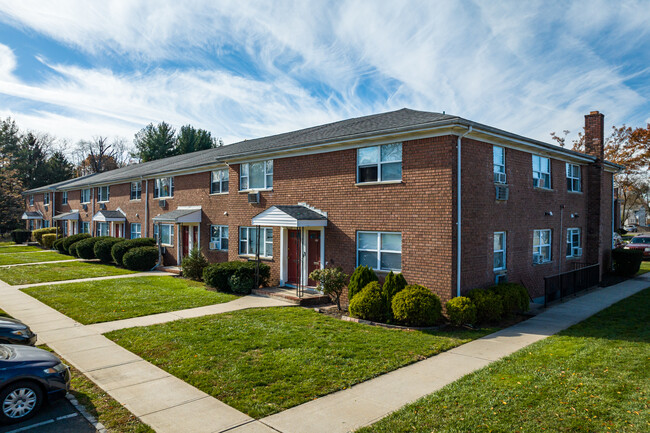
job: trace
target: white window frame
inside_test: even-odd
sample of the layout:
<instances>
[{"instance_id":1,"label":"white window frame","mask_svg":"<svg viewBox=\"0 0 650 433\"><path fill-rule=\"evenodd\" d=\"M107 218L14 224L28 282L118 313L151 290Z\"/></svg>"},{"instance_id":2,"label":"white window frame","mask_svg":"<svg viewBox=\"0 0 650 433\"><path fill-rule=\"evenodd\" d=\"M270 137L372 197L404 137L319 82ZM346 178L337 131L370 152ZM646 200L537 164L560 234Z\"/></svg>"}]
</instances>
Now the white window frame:
<instances>
[{"instance_id":1,"label":"white window frame","mask_svg":"<svg viewBox=\"0 0 650 433\"><path fill-rule=\"evenodd\" d=\"M131 223L130 226L130 239L136 239L141 238L141 223Z\"/></svg>"},{"instance_id":2,"label":"white window frame","mask_svg":"<svg viewBox=\"0 0 650 433\"><path fill-rule=\"evenodd\" d=\"M162 234L161 232L160 244L166 246L174 246L174 224L154 224L154 238L158 243L158 237L159 227L162 228L162 227L169 228L168 236L167 240L162 237L165 235L164 230ZM170 242L164 242L168 240Z\"/></svg>"},{"instance_id":3,"label":"white window frame","mask_svg":"<svg viewBox=\"0 0 650 433\"><path fill-rule=\"evenodd\" d=\"M224 168L226 169L221 169L212 171L211 173L210 194L227 194L229 187L229 168Z\"/></svg>"},{"instance_id":4,"label":"white window frame","mask_svg":"<svg viewBox=\"0 0 650 433\"><path fill-rule=\"evenodd\" d=\"M567 191L572 192L582 192L581 173L581 169L580 165L568 163L566 165L567 189ZM576 177L574 170L577 169L577 175Z\"/></svg>"},{"instance_id":5,"label":"white window frame","mask_svg":"<svg viewBox=\"0 0 650 433\"><path fill-rule=\"evenodd\" d=\"M50 193L45 191L43 201L44 206L49 206L50 202Z\"/></svg>"},{"instance_id":6,"label":"white window frame","mask_svg":"<svg viewBox=\"0 0 650 433\"><path fill-rule=\"evenodd\" d=\"M135 181L137 182L131 182L130 191L130 200L133 201L141 200L142 186L142 185L140 181Z\"/></svg>"},{"instance_id":7,"label":"white window frame","mask_svg":"<svg viewBox=\"0 0 650 433\"><path fill-rule=\"evenodd\" d=\"M90 222L83 222L82 220L81 225L81 232L79 233L86 233L90 234Z\"/></svg>"},{"instance_id":8,"label":"white window frame","mask_svg":"<svg viewBox=\"0 0 650 433\"><path fill-rule=\"evenodd\" d=\"M493 271L502 271L507 269L507 265L506 261L507 255L506 256L507 246L507 235L505 231L499 232L494 232L493 247ZM496 249L495 240L497 236L502 236L502 249ZM496 259L498 254L502 255L502 267L495 267Z\"/></svg>"},{"instance_id":9,"label":"white window frame","mask_svg":"<svg viewBox=\"0 0 650 433\"><path fill-rule=\"evenodd\" d=\"M505 148L500 146L493 146L493 163L494 183L505 184L507 183L506 175L505 156ZM500 162L497 159L497 151L500 150L501 154Z\"/></svg>"},{"instance_id":10,"label":"white window frame","mask_svg":"<svg viewBox=\"0 0 650 433\"><path fill-rule=\"evenodd\" d=\"M215 250L227 251L229 243L229 226L225 225L210 225L210 243L216 243L216 248L209 248ZM226 244L225 249L223 243L225 238ZM212 236L216 233L217 236Z\"/></svg>"},{"instance_id":11,"label":"white window frame","mask_svg":"<svg viewBox=\"0 0 650 433\"><path fill-rule=\"evenodd\" d=\"M80 203L83 204L89 204L91 201L91 189L89 188L85 189L82 189L80 192ZM87 195L87 200L85 200L85 195Z\"/></svg>"},{"instance_id":12,"label":"white window frame","mask_svg":"<svg viewBox=\"0 0 650 433\"><path fill-rule=\"evenodd\" d=\"M251 231L257 231L258 227L239 226L239 243L238 247L239 255L244 256L255 256L255 251L250 241L252 238L250 234ZM260 244L260 257L269 258L273 257L273 227L259 227L261 239ZM270 231L271 237L271 241L267 241L267 236Z\"/></svg>"},{"instance_id":13,"label":"white window frame","mask_svg":"<svg viewBox=\"0 0 650 433\"><path fill-rule=\"evenodd\" d=\"M265 160L263 161L259 161L248 163L242 163L240 166L240 170L239 191L245 191L270 190L273 188L273 160ZM250 164L256 164L259 163L264 163L264 187L251 187L250 182Z\"/></svg>"},{"instance_id":14,"label":"white window frame","mask_svg":"<svg viewBox=\"0 0 650 433\"><path fill-rule=\"evenodd\" d=\"M154 199L169 199L173 198L174 194L174 177L162 177L154 179ZM162 185L162 180L167 179L169 183L169 195L164 195L166 196L161 195Z\"/></svg>"},{"instance_id":15,"label":"white window frame","mask_svg":"<svg viewBox=\"0 0 650 433\"><path fill-rule=\"evenodd\" d=\"M43 220L42 227L43 228L49 228L50 226L50 221L48 220Z\"/></svg>"},{"instance_id":16,"label":"white window frame","mask_svg":"<svg viewBox=\"0 0 650 433\"><path fill-rule=\"evenodd\" d=\"M109 236L110 234L110 229L109 222L97 222L96 232L96 236ZM102 227L106 228L105 232L103 232Z\"/></svg>"},{"instance_id":17,"label":"white window frame","mask_svg":"<svg viewBox=\"0 0 650 433\"><path fill-rule=\"evenodd\" d=\"M581 257L582 254L574 254L575 248L581 248L581 243L582 239L581 234L581 228L567 228L567 252L571 252L565 256L568 258L572 258Z\"/></svg>"},{"instance_id":18,"label":"white window frame","mask_svg":"<svg viewBox=\"0 0 650 433\"><path fill-rule=\"evenodd\" d=\"M543 259L541 263L548 263L552 262L552 229L540 229L538 230L534 230L533 235L533 254L541 254ZM544 232L548 232L548 244L542 244L541 241L543 231ZM548 249L548 255L546 258L543 253L544 249Z\"/></svg>"},{"instance_id":19,"label":"white window frame","mask_svg":"<svg viewBox=\"0 0 650 433\"><path fill-rule=\"evenodd\" d=\"M390 143L383 145L366 147L357 149L357 173L356 178L357 184L377 183L386 182L401 182L403 175L403 143L399 142L394 143ZM400 149L400 160L382 161L382 148L391 145L399 145ZM384 165L395 164L400 163L400 179L394 179L384 180L382 174L382 168ZM364 150L376 148L377 156L377 161L372 163L360 164L360 151ZM377 168L377 180L361 181L360 176L361 168L374 167L375 165Z\"/></svg>"},{"instance_id":20,"label":"white window frame","mask_svg":"<svg viewBox=\"0 0 650 433\"><path fill-rule=\"evenodd\" d=\"M34 196L32 193L29 197L29 206L34 206Z\"/></svg>"},{"instance_id":21,"label":"white window frame","mask_svg":"<svg viewBox=\"0 0 650 433\"><path fill-rule=\"evenodd\" d=\"M62 195L61 204L63 205L68 204L68 191L62 191Z\"/></svg>"},{"instance_id":22,"label":"white window frame","mask_svg":"<svg viewBox=\"0 0 650 433\"><path fill-rule=\"evenodd\" d=\"M546 189L551 189L551 162L550 158L545 157L537 155L532 155L533 179L533 185L535 188ZM547 168L542 166L543 161L547 165L548 171L543 171Z\"/></svg>"},{"instance_id":23,"label":"white window frame","mask_svg":"<svg viewBox=\"0 0 650 433\"><path fill-rule=\"evenodd\" d=\"M401 272L402 264L401 262L402 258L402 247L401 243L402 239L402 232L373 231L358 231L356 238L356 254L357 266L360 266L360 252L373 252L377 253L377 266L372 268L376 271L382 271L387 272L391 271L396 272ZM394 254L398 253L400 256L400 269L385 269L381 268L381 255L384 253L390 253ZM382 248L381 234L400 235L400 250L388 250ZM359 248L359 239L361 234L377 234L377 249L367 249Z\"/></svg>"},{"instance_id":24,"label":"white window frame","mask_svg":"<svg viewBox=\"0 0 650 433\"><path fill-rule=\"evenodd\" d=\"M110 198L110 186L99 186L101 187L97 187L97 202L100 203L105 203L109 202ZM105 191L106 198L104 195L103 191Z\"/></svg>"}]
</instances>

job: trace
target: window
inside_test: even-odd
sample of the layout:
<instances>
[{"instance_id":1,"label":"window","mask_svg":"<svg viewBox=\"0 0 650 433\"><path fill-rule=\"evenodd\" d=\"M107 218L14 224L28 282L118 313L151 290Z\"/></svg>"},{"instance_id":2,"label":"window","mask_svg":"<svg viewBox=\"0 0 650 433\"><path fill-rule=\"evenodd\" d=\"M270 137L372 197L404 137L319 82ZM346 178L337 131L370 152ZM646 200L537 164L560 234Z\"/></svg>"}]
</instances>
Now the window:
<instances>
[{"instance_id":1,"label":"window","mask_svg":"<svg viewBox=\"0 0 650 433\"><path fill-rule=\"evenodd\" d=\"M534 187L547 189L551 189L550 174L550 160L547 158L534 155L532 156L533 172L533 183Z\"/></svg>"},{"instance_id":2,"label":"window","mask_svg":"<svg viewBox=\"0 0 650 433\"><path fill-rule=\"evenodd\" d=\"M566 163L567 190L573 192L581 192L581 171L579 165L572 164Z\"/></svg>"},{"instance_id":3,"label":"window","mask_svg":"<svg viewBox=\"0 0 650 433\"><path fill-rule=\"evenodd\" d=\"M45 228L49 228L50 226L50 221L48 220L43 220L43 222L42 227Z\"/></svg>"},{"instance_id":4,"label":"window","mask_svg":"<svg viewBox=\"0 0 650 433\"><path fill-rule=\"evenodd\" d=\"M271 189L273 185L273 163L272 159L267 161L263 161L252 163L247 163L241 164L240 171L240 190L259 189Z\"/></svg>"},{"instance_id":5,"label":"window","mask_svg":"<svg viewBox=\"0 0 650 433\"><path fill-rule=\"evenodd\" d=\"M536 264L550 262L551 260L551 229L546 229L544 230L534 230L533 245L533 263Z\"/></svg>"},{"instance_id":6,"label":"window","mask_svg":"<svg viewBox=\"0 0 650 433\"><path fill-rule=\"evenodd\" d=\"M357 183L373 182L392 181L401 180L402 176L402 143L394 143L380 146L367 147L358 149L357 154Z\"/></svg>"},{"instance_id":7,"label":"window","mask_svg":"<svg viewBox=\"0 0 650 433\"><path fill-rule=\"evenodd\" d=\"M98 202L108 202L109 200L109 186L103 186L97 188L97 198Z\"/></svg>"},{"instance_id":8,"label":"window","mask_svg":"<svg viewBox=\"0 0 650 433\"><path fill-rule=\"evenodd\" d=\"M96 230L97 236L108 236L109 234L109 223L107 222L99 222L98 221Z\"/></svg>"},{"instance_id":9,"label":"window","mask_svg":"<svg viewBox=\"0 0 650 433\"><path fill-rule=\"evenodd\" d=\"M131 223L130 227L131 231L131 239L134 239L141 238L141 224L139 223Z\"/></svg>"},{"instance_id":10,"label":"window","mask_svg":"<svg viewBox=\"0 0 650 433\"><path fill-rule=\"evenodd\" d=\"M505 158L505 151L503 147L493 146L493 162L494 182L504 184L506 183Z\"/></svg>"},{"instance_id":11,"label":"window","mask_svg":"<svg viewBox=\"0 0 650 433\"><path fill-rule=\"evenodd\" d=\"M44 197L43 202L45 206L48 206L50 202L50 194L51 193L47 192L45 194L44 192Z\"/></svg>"},{"instance_id":12,"label":"window","mask_svg":"<svg viewBox=\"0 0 650 433\"><path fill-rule=\"evenodd\" d=\"M154 224L154 238L158 241L158 233L160 230L160 241L161 245L166 245L173 246L174 230L174 224Z\"/></svg>"},{"instance_id":13,"label":"window","mask_svg":"<svg viewBox=\"0 0 650 433\"><path fill-rule=\"evenodd\" d=\"M34 206L34 195L30 195L29 198L29 204L30 206Z\"/></svg>"},{"instance_id":14,"label":"window","mask_svg":"<svg viewBox=\"0 0 650 433\"><path fill-rule=\"evenodd\" d=\"M366 265L376 270L389 271L401 271L401 249L402 237L401 233L381 232L364 232L357 232L357 259L358 265Z\"/></svg>"},{"instance_id":15,"label":"window","mask_svg":"<svg viewBox=\"0 0 650 433\"><path fill-rule=\"evenodd\" d=\"M29 220L28 223L29 230L32 231L34 230L34 220Z\"/></svg>"},{"instance_id":16,"label":"window","mask_svg":"<svg viewBox=\"0 0 650 433\"><path fill-rule=\"evenodd\" d=\"M90 223L88 222L82 222L81 227L81 233L90 233Z\"/></svg>"},{"instance_id":17,"label":"window","mask_svg":"<svg viewBox=\"0 0 650 433\"><path fill-rule=\"evenodd\" d=\"M169 198L173 197L174 191L174 186L173 177L167 177L155 179L154 184L154 198Z\"/></svg>"},{"instance_id":18,"label":"window","mask_svg":"<svg viewBox=\"0 0 650 433\"><path fill-rule=\"evenodd\" d=\"M568 228L567 231L567 248L566 257L579 257L582 255L581 240L581 235L580 228Z\"/></svg>"},{"instance_id":19,"label":"window","mask_svg":"<svg viewBox=\"0 0 650 433\"><path fill-rule=\"evenodd\" d=\"M82 190L81 191L81 203L83 204L90 203L91 199L91 189L84 189Z\"/></svg>"},{"instance_id":20,"label":"window","mask_svg":"<svg viewBox=\"0 0 650 433\"><path fill-rule=\"evenodd\" d=\"M141 182L131 182L130 196L130 200L139 200L141 199L141 195L142 187Z\"/></svg>"},{"instance_id":21,"label":"window","mask_svg":"<svg viewBox=\"0 0 650 433\"><path fill-rule=\"evenodd\" d=\"M68 204L68 193L67 191L63 191L62 194L62 204Z\"/></svg>"},{"instance_id":22,"label":"window","mask_svg":"<svg viewBox=\"0 0 650 433\"><path fill-rule=\"evenodd\" d=\"M495 271L506 270L506 232L494 232L493 251L493 268Z\"/></svg>"},{"instance_id":23,"label":"window","mask_svg":"<svg viewBox=\"0 0 650 433\"><path fill-rule=\"evenodd\" d=\"M239 254L244 255L256 255L258 241L257 237L258 233L258 227L240 227L239 232ZM259 227L260 238L259 243L260 250L259 254L263 257L272 257L273 253L273 229L268 227Z\"/></svg>"},{"instance_id":24,"label":"window","mask_svg":"<svg viewBox=\"0 0 650 433\"><path fill-rule=\"evenodd\" d=\"M224 193L228 193L229 181L229 173L228 169L220 169L222 170L211 171L211 194Z\"/></svg>"},{"instance_id":25,"label":"window","mask_svg":"<svg viewBox=\"0 0 650 433\"><path fill-rule=\"evenodd\" d=\"M210 235L210 249L224 250L228 250L228 226L220 225L212 225Z\"/></svg>"}]
</instances>

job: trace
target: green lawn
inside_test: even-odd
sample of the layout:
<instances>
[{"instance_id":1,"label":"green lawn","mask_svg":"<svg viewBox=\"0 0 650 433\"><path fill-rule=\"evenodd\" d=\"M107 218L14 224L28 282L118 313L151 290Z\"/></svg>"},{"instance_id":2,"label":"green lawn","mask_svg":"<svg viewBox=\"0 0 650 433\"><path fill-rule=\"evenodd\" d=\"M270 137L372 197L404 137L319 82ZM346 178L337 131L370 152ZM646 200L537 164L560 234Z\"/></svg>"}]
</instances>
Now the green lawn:
<instances>
[{"instance_id":1,"label":"green lawn","mask_svg":"<svg viewBox=\"0 0 650 433\"><path fill-rule=\"evenodd\" d=\"M34 246L4 246L0 245L0 254L8 254L28 252L35 252L39 251L42 252L43 250L42 248Z\"/></svg>"},{"instance_id":2,"label":"green lawn","mask_svg":"<svg viewBox=\"0 0 650 433\"><path fill-rule=\"evenodd\" d=\"M495 329L416 332L389 329L342 321L310 310L296 307L276 308L241 311L111 332L105 335L119 344L172 374L250 416L260 418L358 383L449 349L494 331Z\"/></svg>"},{"instance_id":3,"label":"green lawn","mask_svg":"<svg viewBox=\"0 0 650 433\"><path fill-rule=\"evenodd\" d=\"M73 262L50 264L38 264L26 266L0 268L0 280L12 285L18 285L45 282L53 282L66 280L106 276L130 274L135 272L109 265L73 261Z\"/></svg>"},{"instance_id":4,"label":"green lawn","mask_svg":"<svg viewBox=\"0 0 650 433\"><path fill-rule=\"evenodd\" d=\"M76 258L55 252L49 252L43 251L41 252L15 253L16 254L0 254L0 265L10 265L28 263L32 263L62 260L72 260Z\"/></svg>"},{"instance_id":5,"label":"green lawn","mask_svg":"<svg viewBox=\"0 0 650 433\"><path fill-rule=\"evenodd\" d=\"M537 343L456 382L433 394L405 407L361 432L536 432L540 431L601 432L617 431L634 433L650 430L650 326L650 288L615 305L557 335Z\"/></svg>"},{"instance_id":6,"label":"green lawn","mask_svg":"<svg viewBox=\"0 0 650 433\"><path fill-rule=\"evenodd\" d=\"M84 324L110 321L226 302L236 299L238 296L205 290L204 284L184 279L167 276L153 276L114 280L106 280L58 285L41 286L25 289L25 292L66 315Z\"/></svg>"},{"instance_id":7,"label":"green lawn","mask_svg":"<svg viewBox=\"0 0 650 433\"><path fill-rule=\"evenodd\" d=\"M650 261L642 261L641 266L639 272L635 275L640 275L650 272Z\"/></svg>"}]
</instances>

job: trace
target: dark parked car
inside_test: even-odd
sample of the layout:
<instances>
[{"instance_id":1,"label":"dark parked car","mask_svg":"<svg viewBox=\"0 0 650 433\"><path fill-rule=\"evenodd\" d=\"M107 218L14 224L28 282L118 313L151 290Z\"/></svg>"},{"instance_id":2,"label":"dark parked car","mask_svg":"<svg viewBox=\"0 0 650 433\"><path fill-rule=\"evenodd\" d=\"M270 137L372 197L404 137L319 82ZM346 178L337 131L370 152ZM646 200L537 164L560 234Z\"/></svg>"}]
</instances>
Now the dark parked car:
<instances>
[{"instance_id":1,"label":"dark parked car","mask_svg":"<svg viewBox=\"0 0 650 433\"><path fill-rule=\"evenodd\" d=\"M53 397L65 395L69 389L70 377L69 368L50 352L33 347L22 345L0 345L0 424L6 424L25 420L36 414L45 400Z\"/></svg>"},{"instance_id":2,"label":"dark parked car","mask_svg":"<svg viewBox=\"0 0 650 433\"><path fill-rule=\"evenodd\" d=\"M646 259L650 258L650 235L638 235L631 239L629 243L625 245L624 249L637 249L643 251L643 258Z\"/></svg>"},{"instance_id":3,"label":"dark parked car","mask_svg":"<svg viewBox=\"0 0 650 433\"><path fill-rule=\"evenodd\" d=\"M0 344L21 344L34 346L37 336L32 332L28 326L17 320L5 317L0 317Z\"/></svg>"}]
</instances>

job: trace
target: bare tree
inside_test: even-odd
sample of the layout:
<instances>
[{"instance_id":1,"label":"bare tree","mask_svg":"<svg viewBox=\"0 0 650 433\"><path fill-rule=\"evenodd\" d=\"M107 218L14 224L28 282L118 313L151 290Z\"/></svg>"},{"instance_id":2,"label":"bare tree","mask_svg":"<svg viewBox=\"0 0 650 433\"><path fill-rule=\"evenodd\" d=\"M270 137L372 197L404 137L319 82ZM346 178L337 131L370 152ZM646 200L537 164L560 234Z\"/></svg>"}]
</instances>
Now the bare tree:
<instances>
[{"instance_id":1,"label":"bare tree","mask_svg":"<svg viewBox=\"0 0 650 433\"><path fill-rule=\"evenodd\" d=\"M132 150L128 148L126 139L116 137L109 144L108 137L96 136L89 140L81 140L77 143L77 147L75 153L77 164L77 171L80 176L107 171L126 166L131 162L130 155Z\"/></svg>"}]
</instances>

